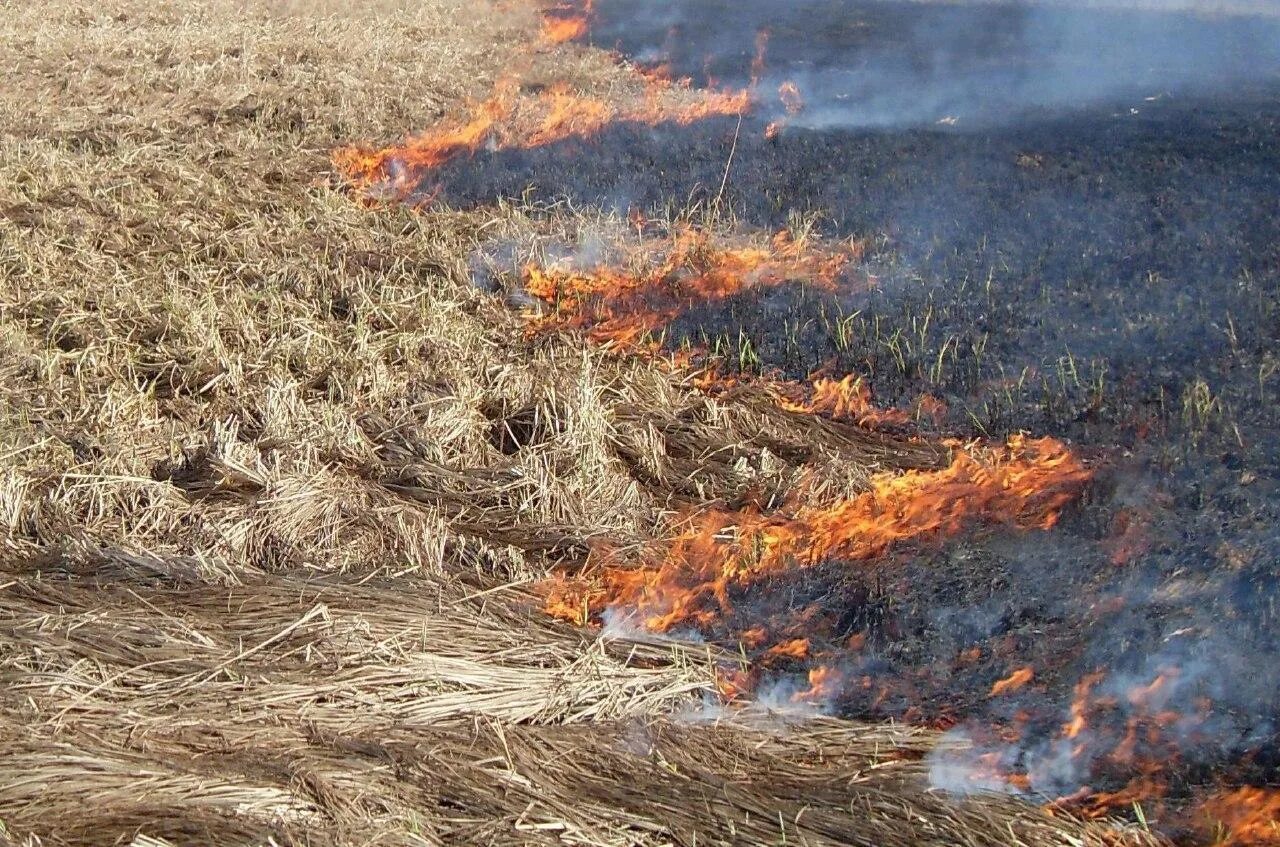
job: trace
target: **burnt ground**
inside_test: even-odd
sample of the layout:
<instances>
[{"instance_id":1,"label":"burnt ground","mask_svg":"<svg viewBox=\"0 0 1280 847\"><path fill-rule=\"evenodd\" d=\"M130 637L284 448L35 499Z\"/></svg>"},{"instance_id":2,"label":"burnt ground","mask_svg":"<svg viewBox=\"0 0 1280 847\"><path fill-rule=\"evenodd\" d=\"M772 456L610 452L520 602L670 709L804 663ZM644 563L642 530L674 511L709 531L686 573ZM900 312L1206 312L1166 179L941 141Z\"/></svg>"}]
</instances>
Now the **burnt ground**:
<instances>
[{"instance_id":1,"label":"burnt ground","mask_svg":"<svg viewBox=\"0 0 1280 847\"><path fill-rule=\"evenodd\" d=\"M714 195L737 135L725 200L746 227L779 228L796 211L819 213L827 236L868 238L872 293L830 296L797 287L693 309L672 324L669 342L751 344L733 363L801 378L817 366L867 375L879 401L908 408L925 392L948 403L939 428L954 435L998 437L1020 429L1067 438L1099 462L1098 479L1082 504L1051 533L1024 536L998 532L933 549L900 551L872 571L835 563L761 591L760 608L822 601L840 617L837 635L866 634L867 648L846 661L850 678L874 678L874 687L850 686L837 701L842 712L952 721L1009 719L1057 729L1076 680L1103 667L1119 724L1156 707L1126 702L1124 692L1176 667L1177 677L1157 706L1199 716L1174 732L1188 764L1177 779L1193 783L1222 762L1244 763L1236 780L1275 781L1279 705L1272 676L1280 651L1275 599L1280 491L1280 377L1280 95L1274 23L1129 15L1089 25L1102 41L1052 41L1042 33L1079 32L1081 17L1063 29L983 10L861 4L858 24L806 51L803 22L771 21L770 76L802 71L822 81L814 121L802 117L772 141L763 137L766 115L686 127L616 126L591 141L573 140L542 149L481 154L437 172L445 199L460 205L489 203L497 196L570 197L580 204L649 210ZM674 58L677 66L732 82L744 73L766 4L744 4L744 22L689 45L689 3L643 21L623 4L603 3L594 37L643 59ZM1053 794L1102 778L1089 759L1063 771L1040 742L1026 740L1011 753L1042 776L1032 787ZM839 79L853 79L869 67L903 99L918 85L928 106L891 114L879 96L871 113L843 103ZM989 699L991 682L1024 664L1036 667L1036 681L1019 695ZM1105 72L1081 83L1064 70L1089 66L1091 43ZM967 49L923 56L940 34ZM1057 50L1044 74L1033 69L1036 49ZM1121 50L1138 32L1151 37L1136 51ZM1118 740L1100 731L1100 749Z\"/></svg>"}]
</instances>

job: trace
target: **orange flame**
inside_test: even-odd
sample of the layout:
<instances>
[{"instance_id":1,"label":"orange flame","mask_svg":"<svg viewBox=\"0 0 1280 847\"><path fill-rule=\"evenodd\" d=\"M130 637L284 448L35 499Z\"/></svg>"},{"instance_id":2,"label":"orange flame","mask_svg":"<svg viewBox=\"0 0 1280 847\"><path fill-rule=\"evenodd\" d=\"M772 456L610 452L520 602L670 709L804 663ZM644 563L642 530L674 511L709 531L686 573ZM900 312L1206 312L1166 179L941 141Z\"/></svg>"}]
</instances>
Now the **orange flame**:
<instances>
[{"instance_id":1,"label":"orange flame","mask_svg":"<svg viewBox=\"0 0 1280 847\"><path fill-rule=\"evenodd\" d=\"M834 668L827 666L817 666L810 669L808 673L808 689L792 694L792 701L798 703L812 703L830 700L839 694L845 682L844 674Z\"/></svg>"},{"instance_id":2,"label":"orange flame","mask_svg":"<svg viewBox=\"0 0 1280 847\"><path fill-rule=\"evenodd\" d=\"M791 81L786 81L779 86L778 93L787 114L795 116L805 109L805 101L797 85Z\"/></svg>"},{"instance_id":3,"label":"orange flame","mask_svg":"<svg viewBox=\"0 0 1280 847\"><path fill-rule=\"evenodd\" d=\"M766 67L766 61L770 32L767 28L757 32L755 40L755 53L751 67L751 86L755 86L763 75Z\"/></svg>"},{"instance_id":4,"label":"orange flame","mask_svg":"<svg viewBox=\"0 0 1280 847\"><path fill-rule=\"evenodd\" d=\"M544 39L553 44L565 43L583 37L588 31L588 24L585 18L570 17L566 18L549 16L544 18L542 26L542 35Z\"/></svg>"},{"instance_id":5,"label":"orange flame","mask_svg":"<svg viewBox=\"0 0 1280 847\"><path fill-rule=\"evenodd\" d=\"M404 145L375 150L352 146L337 149L333 155L334 165L354 182L365 188L380 182L389 182L397 194L413 186L418 172L435 168L458 156L474 153L486 140L497 123L510 113L515 86L513 80L507 79L500 82L493 96L474 107L472 116L464 122L446 124L431 132L409 139Z\"/></svg>"},{"instance_id":6,"label":"orange flame","mask_svg":"<svg viewBox=\"0 0 1280 847\"><path fill-rule=\"evenodd\" d=\"M779 86L778 96L788 117L794 117L804 110L806 104L798 87L793 81L785 81ZM765 137L771 139L777 136L788 123L786 117L772 122L766 127Z\"/></svg>"},{"instance_id":7,"label":"orange flame","mask_svg":"<svg viewBox=\"0 0 1280 847\"><path fill-rule=\"evenodd\" d=\"M331 156L335 166L359 190L384 185L401 195L412 189L427 173L456 158L471 155L488 143L498 150L537 148L572 138L589 139L614 123L687 125L713 117L739 115L751 110L752 98L750 90L709 90L689 91L676 84L656 78L640 77L646 88L638 104L621 106L574 92L566 83L558 83L540 92L532 101L518 97L519 85L513 77L501 80L490 98L471 107L471 116L461 121L447 123L397 145L376 149L354 146L340 148ZM683 96L669 96L678 90Z\"/></svg>"},{"instance_id":8,"label":"orange flame","mask_svg":"<svg viewBox=\"0 0 1280 847\"><path fill-rule=\"evenodd\" d=\"M644 244L623 264L640 269L633 271L602 265L583 271L526 265L522 283L526 292L556 307L553 316L533 324L535 330L566 326L585 330L592 340L618 349L635 350L647 334L654 332L691 305L722 300L747 290L776 287L795 281L830 291L855 254L847 247L825 250L793 238L787 231L779 232L768 246L728 246L716 244L704 230L687 228L677 232L670 245ZM841 402L834 388L824 388L824 394L814 402L834 408L867 411L866 397Z\"/></svg>"},{"instance_id":9,"label":"orange flame","mask_svg":"<svg viewBox=\"0 0 1280 847\"><path fill-rule=\"evenodd\" d=\"M837 380L819 375L813 382L809 398L799 399L784 395L779 398L779 405L789 410L814 414L820 414L836 419L847 419L865 427L908 427L913 421L907 412L897 409L882 409L873 404L870 388L862 378L852 373Z\"/></svg>"},{"instance_id":10,"label":"orange flame","mask_svg":"<svg viewBox=\"0 0 1280 847\"><path fill-rule=\"evenodd\" d=\"M1075 685L1073 701L1070 708L1071 719L1062 727L1062 736L1068 739L1076 739L1087 727L1087 717L1092 689L1103 679L1104 675L1100 673L1092 673L1081 678Z\"/></svg>"},{"instance_id":11,"label":"orange flame","mask_svg":"<svg viewBox=\"0 0 1280 847\"><path fill-rule=\"evenodd\" d=\"M545 9L542 14L542 36L548 43L559 44L583 37L588 33L591 19L594 11L594 0L585 0L579 3L567 2L557 4Z\"/></svg>"},{"instance_id":12,"label":"orange flame","mask_svg":"<svg viewBox=\"0 0 1280 847\"><path fill-rule=\"evenodd\" d=\"M1215 795L1203 804L1202 809L1205 816L1211 823L1220 825L1225 830L1214 843L1220 847L1275 847L1280 844L1280 789L1272 788L1244 787Z\"/></svg>"},{"instance_id":13,"label":"orange flame","mask_svg":"<svg viewBox=\"0 0 1280 847\"><path fill-rule=\"evenodd\" d=\"M773 659L781 658L804 659L809 655L810 646L807 638L797 638L781 642L770 647L763 656L762 661L766 663Z\"/></svg>"},{"instance_id":14,"label":"orange flame","mask_svg":"<svg viewBox=\"0 0 1280 847\"><path fill-rule=\"evenodd\" d=\"M566 84L557 84L549 89L543 97L547 112L538 129L527 137L525 146L536 147L553 143L572 136L589 136L598 132L613 120L615 113L614 108L602 100L578 95L572 92Z\"/></svg>"},{"instance_id":15,"label":"orange flame","mask_svg":"<svg viewBox=\"0 0 1280 847\"><path fill-rule=\"evenodd\" d=\"M1023 530L1048 529L1091 477L1091 471L1069 448L1054 439L1015 437L1003 445L967 445L945 469L877 475L863 494L827 506L786 505L774 514L712 506L684 513L680 530L630 562L620 549L594 549L583 577L553 579L547 586L546 611L581 625L613 605L635 610L647 628L660 633L682 625L710 628L727 623L737 597L775 575L831 562L866 563L897 544L949 537L983 524L1002 524ZM648 244L626 264L640 271L601 266L585 270L527 266L522 279L527 292L555 306L554 315L533 322L534 328L571 326L598 342L629 350L656 350L650 337L691 304L722 300L744 291L800 281L830 290L859 253L853 247L822 250L782 232L767 246L716 245L707 234L688 228L665 250ZM502 78L489 98L470 105L467 115L387 148L344 147L333 154L335 164L358 189L385 188L402 197L415 190L427 172L482 149L529 149L593 136L620 122L689 124L712 117L743 114L753 107L753 90L764 74L769 32L760 32L749 89L693 90L688 80L672 81L669 68L633 69L641 92L631 101L616 102L588 96L561 82L524 95L517 77ZM1130 766L1140 772L1117 792L1095 792L1087 786L1060 802L1079 804L1085 814L1104 815L1119 807L1165 794L1156 759L1142 751L1158 749L1167 730L1184 718L1162 707L1177 672L1173 669L1119 697L1096 695L1102 673L1089 674L1077 683L1069 718L1059 731L1073 759L1084 759L1099 738L1108 745L1105 764ZM792 696L795 702L829 701L852 684L877 694L875 707L891 694L889 685L824 664L822 612L810 609L737 632L737 641L763 665L809 660L808 687ZM848 420L865 427L908 425L908 413L875 408L866 382L852 375L815 375L810 386L765 381L782 409ZM1197 810L1216 831L1214 843L1227 847L1280 846L1280 789L1247 787L1217 793ZM590 32L591 0L548 8L540 28L544 43L559 44L583 38ZM1114 560L1119 565L1149 544L1144 517L1121 514L1115 525ZM717 686L727 700L752 691L760 672L745 666L718 670ZM777 89L785 115L765 130L771 138L807 106L798 87L788 80ZM993 683L990 698L1019 691L1036 677L1028 665ZM996 753L982 763L1014 787L1030 789L1028 774L1006 774ZM937 398L920 398L916 415L942 419L947 407ZM1131 713L1104 732L1094 731L1126 701ZM839 633L844 650L862 650L867 635ZM711 373L701 386L712 391L730 384ZM974 663L982 656L976 647L959 658Z\"/></svg>"},{"instance_id":16,"label":"orange flame","mask_svg":"<svg viewBox=\"0 0 1280 847\"><path fill-rule=\"evenodd\" d=\"M1018 669L1007 677L993 684L989 696L994 697L999 696L1019 690L1034 678L1034 669L1028 666Z\"/></svg>"},{"instance_id":17,"label":"orange flame","mask_svg":"<svg viewBox=\"0 0 1280 847\"><path fill-rule=\"evenodd\" d=\"M622 561L614 551L598 551L596 580L561 580L552 585L546 610L560 617L587 604L595 614L612 605L638 609L647 628L661 632L678 625L710 626L733 608L729 589L747 587L766 575L830 560L869 560L900 541L954 535L979 522L999 522L1022 528L1048 528L1055 523L1060 511L1092 476L1088 468L1064 445L1050 438L1030 439L1015 437L1004 448L960 450L948 469L877 475L866 493L826 508L802 508L793 516L763 516L752 511L734 512L713 508L688 516L688 527L638 567Z\"/></svg>"}]
</instances>

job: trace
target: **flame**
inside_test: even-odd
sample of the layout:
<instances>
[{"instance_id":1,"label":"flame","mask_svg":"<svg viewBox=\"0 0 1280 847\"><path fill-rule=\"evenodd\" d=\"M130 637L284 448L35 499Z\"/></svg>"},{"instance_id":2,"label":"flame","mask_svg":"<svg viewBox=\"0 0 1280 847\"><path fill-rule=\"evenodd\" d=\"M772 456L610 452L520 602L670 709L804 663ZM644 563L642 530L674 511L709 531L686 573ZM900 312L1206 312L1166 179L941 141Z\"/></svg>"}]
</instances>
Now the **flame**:
<instances>
[{"instance_id":1,"label":"flame","mask_svg":"<svg viewBox=\"0 0 1280 847\"><path fill-rule=\"evenodd\" d=\"M687 527L638 565L623 560L617 551L596 551L596 579L559 580L552 585L546 610L558 616L587 604L594 615L613 605L638 610L646 628L660 633L681 624L710 629L733 609L732 592L748 589L767 575L811 567L823 561L864 561L877 557L898 542L952 536L977 523L1002 523L1025 529L1052 527L1062 509L1091 477L1091 472L1073 452L1055 439L1014 437L1001 448L972 447L957 451L951 465L943 470L882 474L873 478L869 492L825 508L802 507L793 515L765 516L750 510L735 512L712 507L685 517Z\"/></svg>"},{"instance_id":2,"label":"flame","mask_svg":"<svg viewBox=\"0 0 1280 847\"><path fill-rule=\"evenodd\" d=\"M355 146L340 148L332 156L335 166L356 184L365 187L387 181L396 194L402 194L414 184L418 172L435 168L458 156L474 153L488 138L495 125L510 113L516 88L514 80L508 78L499 82L492 97L472 107L472 115L465 121L445 124L435 130L410 139L400 146L374 150Z\"/></svg>"},{"instance_id":3,"label":"flame","mask_svg":"<svg viewBox=\"0 0 1280 847\"><path fill-rule=\"evenodd\" d=\"M793 117L801 113L806 105L804 98L797 85L791 81L785 81L779 86L778 96L788 117ZM768 124L765 131L765 137L771 139L777 136L788 123L787 118L781 118Z\"/></svg>"},{"instance_id":4,"label":"flame","mask_svg":"<svg viewBox=\"0 0 1280 847\"><path fill-rule=\"evenodd\" d=\"M798 114L805 109L805 101L797 85L791 81L785 81L779 86L778 93L787 114L793 116Z\"/></svg>"},{"instance_id":5,"label":"flame","mask_svg":"<svg viewBox=\"0 0 1280 847\"><path fill-rule=\"evenodd\" d=\"M599 264L583 271L557 262L545 267L531 262L521 272L524 291L554 307L548 316L530 316L531 333L567 328L584 331L589 340L618 352L656 354L659 346L653 337L674 318L694 305L720 301L748 291L798 284L826 291L869 285L865 280L854 282L848 270L863 254L863 242L853 241L828 246L782 229L766 244L722 244L703 228L678 228L668 243L649 241L630 249L617 264ZM875 406L869 385L855 373L835 378L820 371L810 375L808 384L764 377L753 379L725 377L710 366L695 380L695 386L715 396L749 383L771 397L781 409L851 422L867 428L912 431L914 420L909 411ZM922 396L919 409L937 415L946 405ZM685 365L708 351L689 349L674 358Z\"/></svg>"},{"instance_id":6,"label":"flame","mask_svg":"<svg viewBox=\"0 0 1280 847\"><path fill-rule=\"evenodd\" d=\"M818 375L813 380L809 397L800 399L784 395L779 398L779 405L792 411L823 415L836 419L847 419L867 428L908 427L913 421L907 412L897 409L884 409L873 405L870 387L859 375L849 374L838 380Z\"/></svg>"},{"instance_id":7,"label":"flame","mask_svg":"<svg viewBox=\"0 0 1280 847\"><path fill-rule=\"evenodd\" d=\"M851 670L847 657L867 647L867 630L850 634L820 608L789 609L760 623L737 624L735 606L770 592L776 578L818 567L864 567L903 543L923 544L994 523L1020 530L1049 529L1092 476L1086 464L1059 440L1018 436L1002 444L953 444L953 460L945 469L877 474L862 495L818 506L789 500L772 513L713 505L687 509L672 525L671 535L636 555L599 545L578 577L557 576L545 585L547 613L583 626L610 607L624 607L655 633L686 625L741 646L742 664L717 669L716 686L726 701L751 693L768 666L807 663L807 687L792 696L795 702L828 702L853 689L867 696L873 709L913 691L910 682L892 682ZM796 282L833 291L861 254L855 244L824 247L782 231L768 244L719 243L707 233L686 227L669 243L644 242L616 266L527 265L521 278L526 292L552 306L551 314L530 319L531 330L571 327L615 349L645 353L659 349L652 337L690 306ZM501 78L488 98L468 104L464 115L385 149L351 146L334 152L332 161L358 190L381 189L402 198L412 195L431 171L484 149L519 150L590 138L619 123L686 125L717 116L743 115L756 105L755 89L765 74L769 32L759 32L749 88L739 90L695 89L689 80L673 80L669 66L629 67L639 93L617 101L588 95L561 81L527 93L516 75ZM1199 715L1184 715L1167 708L1179 676L1174 668L1126 691L1102 686L1104 671L1088 674L1076 682L1073 701L1053 743L1088 778L1119 790L1098 791L1086 784L1056 802L1078 814L1102 816L1121 808L1166 797L1166 764L1178 754L1175 739L1206 720L1212 705L1206 701ZM867 382L852 374L815 373L808 385L760 379L783 410L844 420L866 428L905 427L913 422L907 411L876 408ZM1219 845L1280 845L1280 789L1245 787L1219 791L1196 809ZM580 40L590 33L593 0L568 1L545 10L540 31L543 45ZM1109 548L1117 566L1148 548L1151 520L1142 513L1118 514ZM1034 773L1018 771L1000 752L978 756L980 771L1024 792L1035 787ZM765 129L772 138L807 107L798 85L786 80L776 90L784 114ZM989 688L993 699L1019 691L1036 678L1033 667L1016 668ZM1032 710L1019 702L1017 717L991 731L1008 744L1016 739ZM924 395L914 413L941 423L947 412L944 401ZM736 385L710 369L696 385L713 394ZM957 665L976 665L983 653L976 646L957 656ZM917 720L922 712L912 706L904 717Z\"/></svg>"},{"instance_id":8,"label":"flame","mask_svg":"<svg viewBox=\"0 0 1280 847\"><path fill-rule=\"evenodd\" d=\"M591 19L594 12L594 0L580 0L580 2L562 2L543 9L541 33L544 40L552 44L560 44L582 38L589 32Z\"/></svg>"},{"instance_id":9,"label":"flame","mask_svg":"<svg viewBox=\"0 0 1280 847\"><path fill-rule=\"evenodd\" d=\"M695 304L720 301L745 291L781 286L796 281L825 290L835 290L838 279L857 253L849 246L826 250L781 231L766 245L719 245L704 229L686 228L677 231L670 244L648 242L630 251L630 256L618 266L601 265L585 270L532 264L525 266L521 281L526 292L556 307L553 315L532 324L535 331L566 327L584 330L593 341L622 350L642 350L645 337L667 324L674 317ZM823 387L825 392L816 402L843 409L869 411L869 404L863 395L843 405L832 389Z\"/></svg>"},{"instance_id":10,"label":"flame","mask_svg":"<svg viewBox=\"0 0 1280 847\"><path fill-rule=\"evenodd\" d=\"M615 109L604 101L594 98L577 95L565 84L556 84L542 96L548 110L538 129L527 137L526 144L530 147L544 146L572 136L589 136L598 132L615 118Z\"/></svg>"},{"instance_id":11,"label":"flame","mask_svg":"<svg viewBox=\"0 0 1280 847\"><path fill-rule=\"evenodd\" d=\"M1241 787L1235 790L1222 792L1210 798L1201 806L1202 812L1211 824L1215 824L1225 829L1214 843L1220 847L1273 847L1280 844L1280 788Z\"/></svg>"},{"instance_id":12,"label":"flame","mask_svg":"<svg viewBox=\"0 0 1280 847\"><path fill-rule=\"evenodd\" d=\"M1073 739L1079 736L1087 726L1087 716L1092 689L1105 677L1102 673L1096 672L1082 677L1076 684L1074 688L1074 695L1070 710L1071 719L1062 727L1061 735L1068 739Z\"/></svg>"},{"instance_id":13,"label":"flame","mask_svg":"<svg viewBox=\"0 0 1280 847\"><path fill-rule=\"evenodd\" d=\"M751 66L751 85L755 88L765 71L768 46L771 33L768 29L763 29L757 32L755 40L755 52Z\"/></svg>"},{"instance_id":14,"label":"flame","mask_svg":"<svg viewBox=\"0 0 1280 847\"><path fill-rule=\"evenodd\" d=\"M558 44L574 40L582 37L588 32L588 26L585 19L575 18L558 18L548 17L543 21L542 32L543 38L552 43Z\"/></svg>"},{"instance_id":15,"label":"flame","mask_svg":"<svg viewBox=\"0 0 1280 847\"><path fill-rule=\"evenodd\" d=\"M809 656L810 647L808 639L802 638L795 638L775 644L766 651L762 659L766 664L771 660L780 658L803 659Z\"/></svg>"},{"instance_id":16,"label":"flame","mask_svg":"<svg viewBox=\"0 0 1280 847\"><path fill-rule=\"evenodd\" d=\"M1007 677L994 683L988 696L994 697L1017 691L1033 679L1034 671L1032 667L1028 666L1015 671Z\"/></svg>"},{"instance_id":17,"label":"flame","mask_svg":"<svg viewBox=\"0 0 1280 847\"><path fill-rule=\"evenodd\" d=\"M356 146L340 148L331 155L335 166L358 191L384 186L400 197L413 190L426 174L452 160L473 154L487 144L498 150L538 148L573 138L588 140L615 123L688 125L711 118L746 114L753 106L751 90L694 90L658 77L637 75L645 90L637 102L621 106L573 90L567 83L557 83L539 92L532 100L521 96L518 78L502 78L491 97L471 106L468 118L444 124L399 144L379 149Z\"/></svg>"},{"instance_id":18,"label":"flame","mask_svg":"<svg viewBox=\"0 0 1280 847\"><path fill-rule=\"evenodd\" d=\"M649 69L628 65L619 65L631 73L642 91L634 102L613 103L573 91L566 82L558 82L539 92L530 103L520 96L520 77L511 74L500 80L490 98L471 104L469 117L448 122L399 144L381 148L352 146L336 149L331 158L336 168L359 193L379 189L401 200L413 191L427 173L454 159L472 154L488 143L498 150L537 148L572 138L590 139L612 123L687 125L714 117L745 115L754 105L754 88L763 71L768 32L758 34L751 84L743 89L692 88L689 80L673 81L666 66ZM544 43L560 44L582 38L589 33L595 0L569 0L543 9L540 37Z\"/></svg>"},{"instance_id":19,"label":"flame","mask_svg":"<svg viewBox=\"0 0 1280 847\"><path fill-rule=\"evenodd\" d=\"M547 41L554 44L566 43L581 38L588 33L588 24L586 18L546 16L543 21L542 28L542 37Z\"/></svg>"},{"instance_id":20,"label":"flame","mask_svg":"<svg viewBox=\"0 0 1280 847\"><path fill-rule=\"evenodd\" d=\"M804 702L811 703L829 701L835 698L844 687L846 681L843 673L830 666L821 665L810 669L807 676L808 680L808 688L792 695L792 701L797 703Z\"/></svg>"}]
</instances>

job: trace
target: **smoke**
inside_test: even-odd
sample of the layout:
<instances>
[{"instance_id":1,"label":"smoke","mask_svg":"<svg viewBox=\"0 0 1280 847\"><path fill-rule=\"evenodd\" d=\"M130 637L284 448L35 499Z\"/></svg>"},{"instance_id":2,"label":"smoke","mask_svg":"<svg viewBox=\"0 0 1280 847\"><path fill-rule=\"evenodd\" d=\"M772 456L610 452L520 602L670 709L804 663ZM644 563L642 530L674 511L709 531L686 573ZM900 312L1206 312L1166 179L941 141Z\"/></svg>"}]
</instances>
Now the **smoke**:
<instances>
[{"instance_id":1,"label":"smoke","mask_svg":"<svg viewBox=\"0 0 1280 847\"><path fill-rule=\"evenodd\" d=\"M813 696L810 687L801 677L792 674L778 676L762 681L753 692L749 700L731 704L712 692L704 692L700 699L687 704L672 714L672 721L690 724L711 724L727 722L763 727L784 727L832 714L835 709L832 695Z\"/></svg>"},{"instance_id":2,"label":"smoke","mask_svg":"<svg viewBox=\"0 0 1280 847\"><path fill-rule=\"evenodd\" d=\"M771 0L749 0L724 8L713 2L626 2L606 0L597 5L596 43L617 44L637 61L660 60L701 83L744 85L759 73L755 57L758 33L768 32L764 75L756 81L765 94L788 82L798 87L805 107L785 119L790 126L812 129L893 127L936 124L965 128L1015 121L1043 110L1059 110L1116 100L1140 112L1145 99L1208 93L1275 76L1280 69L1280 6L1273 0L1226 5L1218 0L1174 0L1085 8L1079 5L1008 3L941 4L818 0L781 4ZM765 106L766 117L785 117L781 102ZM1222 14L1223 10L1256 14Z\"/></svg>"},{"instance_id":3,"label":"smoke","mask_svg":"<svg viewBox=\"0 0 1280 847\"><path fill-rule=\"evenodd\" d=\"M1118 664L1081 679L1070 702L1065 701L1037 727L1024 726L1015 741L1003 740L986 719L963 723L948 732L928 760L931 786L956 794L1002 791L1051 798L1069 796L1084 786L1100 787L1117 778L1121 783L1143 773L1161 772L1177 761L1234 766L1273 741L1277 727L1263 712L1274 693L1247 670L1258 658L1250 649L1192 624L1167 631L1154 651L1139 651L1129 671ZM1094 647L1101 654L1115 654L1118 646L1114 631L1100 634ZM1044 696L1036 692L1017 705L1022 709ZM1022 780L1009 779L1009 774L1022 774Z\"/></svg>"},{"instance_id":4,"label":"smoke","mask_svg":"<svg viewBox=\"0 0 1280 847\"><path fill-rule=\"evenodd\" d=\"M690 646L706 643L703 635L694 629L686 627L679 627L663 632L656 632L646 627L643 617L637 610L620 606L610 606L601 613L601 637L606 640L630 641L632 642L674 644Z\"/></svg>"}]
</instances>

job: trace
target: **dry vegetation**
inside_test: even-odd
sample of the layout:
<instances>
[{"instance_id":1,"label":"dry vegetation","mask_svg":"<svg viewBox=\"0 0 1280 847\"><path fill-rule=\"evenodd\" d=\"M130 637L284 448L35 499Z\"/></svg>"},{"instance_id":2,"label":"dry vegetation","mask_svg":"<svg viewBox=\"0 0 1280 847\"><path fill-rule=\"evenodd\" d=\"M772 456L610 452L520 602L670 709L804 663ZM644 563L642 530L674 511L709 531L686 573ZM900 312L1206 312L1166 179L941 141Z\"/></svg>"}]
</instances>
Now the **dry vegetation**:
<instances>
[{"instance_id":1,"label":"dry vegetation","mask_svg":"<svg viewBox=\"0 0 1280 847\"><path fill-rule=\"evenodd\" d=\"M507 307L467 283L466 258L479 235L530 226L518 215L363 209L329 179L328 150L345 142L401 137L487 87L537 25L527 10L448 0L348 11L343 3L58 3L3 6L0 31L0 473L0 843L396 843L629 843L1102 844L1121 838L1111 827L1078 824L1003 798L951 801L925 791L919 758L932 742L929 733L824 721L786 730L746 715L717 726L682 719L713 685L708 647L611 643L541 617L530 593L551 562L570 560L594 538L641 539L684 496L730 501L748 488L784 487L806 465L854 487L869 468L934 461L854 431L787 414L748 394L712 401L647 363L610 359L567 337L526 341ZM616 84L602 55L527 55L602 88Z\"/></svg>"}]
</instances>

